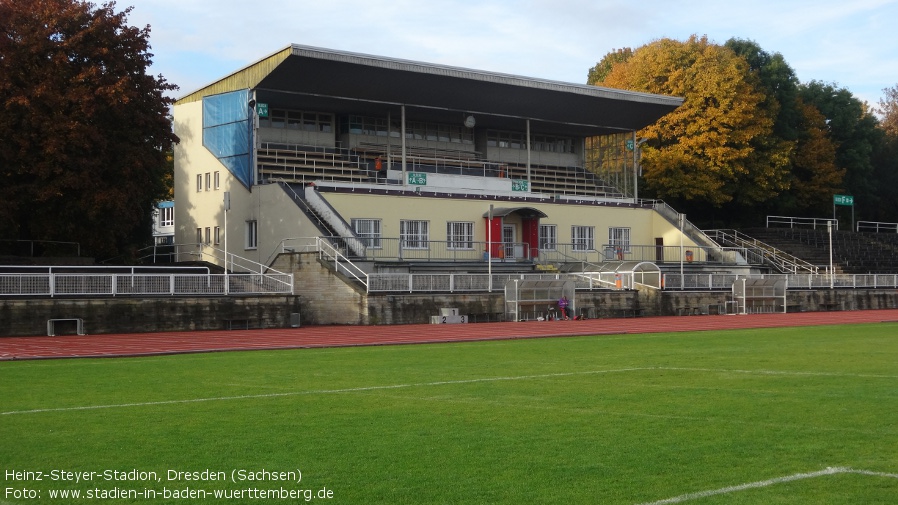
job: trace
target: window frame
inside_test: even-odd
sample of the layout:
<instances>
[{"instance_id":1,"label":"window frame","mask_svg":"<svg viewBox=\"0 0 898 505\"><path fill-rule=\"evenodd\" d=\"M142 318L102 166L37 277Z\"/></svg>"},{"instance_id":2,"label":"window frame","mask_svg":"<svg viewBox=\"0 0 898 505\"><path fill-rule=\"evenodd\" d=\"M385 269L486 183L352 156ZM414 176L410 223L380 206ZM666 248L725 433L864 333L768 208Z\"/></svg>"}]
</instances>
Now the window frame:
<instances>
[{"instance_id":1,"label":"window frame","mask_svg":"<svg viewBox=\"0 0 898 505\"><path fill-rule=\"evenodd\" d=\"M553 224L540 224L538 232L538 242L540 251L557 251L557 225ZM545 233L550 230L552 230L550 234ZM547 235L551 235L551 237L547 237Z\"/></svg>"},{"instance_id":2,"label":"window frame","mask_svg":"<svg viewBox=\"0 0 898 505\"><path fill-rule=\"evenodd\" d=\"M253 250L258 249L258 220L246 220L245 223L245 250Z\"/></svg>"},{"instance_id":3,"label":"window frame","mask_svg":"<svg viewBox=\"0 0 898 505\"><path fill-rule=\"evenodd\" d=\"M470 221L448 221L446 224L447 250L474 250L474 222Z\"/></svg>"},{"instance_id":4,"label":"window frame","mask_svg":"<svg viewBox=\"0 0 898 505\"><path fill-rule=\"evenodd\" d=\"M571 225L571 235L572 251L579 252L591 252L595 251L595 226L577 225Z\"/></svg>"},{"instance_id":5,"label":"window frame","mask_svg":"<svg viewBox=\"0 0 898 505\"><path fill-rule=\"evenodd\" d=\"M357 236L368 249L382 249L382 220L375 218L351 218L351 225Z\"/></svg>"},{"instance_id":6,"label":"window frame","mask_svg":"<svg viewBox=\"0 0 898 505\"><path fill-rule=\"evenodd\" d=\"M417 250L425 250L429 249L429 221L423 220L400 220L400 249Z\"/></svg>"},{"instance_id":7,"label":"window frame","mask_svg":"<svg viewBox=\"0 0 898 505\"><path fill-rule=\"evenodd\" d=\"M615 248L620 247L622 252L631 253L631 227L609 227L608 240L609 247Z\"/></svg>"}]
</instances>

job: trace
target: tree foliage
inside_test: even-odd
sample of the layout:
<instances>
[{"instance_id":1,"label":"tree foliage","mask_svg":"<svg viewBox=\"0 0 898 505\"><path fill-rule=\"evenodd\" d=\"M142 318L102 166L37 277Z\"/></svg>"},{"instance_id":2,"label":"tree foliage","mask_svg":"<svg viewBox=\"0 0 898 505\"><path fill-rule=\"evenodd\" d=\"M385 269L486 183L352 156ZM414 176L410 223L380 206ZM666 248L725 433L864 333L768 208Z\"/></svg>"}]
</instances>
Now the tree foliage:
<instances>
[{"instance_id":1,"label":"tree foliage","mask_svg":"<svg viewBox=\"0 0 898 505\"><path fill-rule=\"evenodd\" d=\"M127 25L128 9L116 13L114 1L100 6L77 0L0 0L0 161L0 238L74 241L82 244L82 251L95 256L117 256L149 241L152 203L164 195L165 156L176 139L172 131L167 111L172 102L164 93L177 88L162 77L150 77L149 27L139 28Z\"/></svg>"},{"instance_id":2,"label":"tree foliage","mask_svg":"<svg viewBox=\"0 0 898 505\"><path fill-rule=\"evenodd\" d=\"M800 92L803 101L815 107L826 119L829 134L836 145L836 165L845 170L844 187L846 192L854 196L856 209L865 212L874 210L881 200L880 191L874 176L873 156L883 142L883 133L867 104L854 97L849 90L830 84L817 81L812 81L801 86Z\"/></svg>"},{"instance_id":3,"label":"tree foliage","mask_svg":"<svg viewBox=\"0 0 898 505\"><path fill-rule=\"evenodd\" d=\"M881 125L886 134L893 138L898 138L898 83L894 86L883 90L884 96L879 102L879 112L882 116Z\"/></svg>"},{"instance_id":4,"label":"tree foliage","mask_svg":"<svg viewBox=\"0 0 898 505\"><path fill-rule=\"evenodd\" d=\"M881 122L873 115L873 110L842 87L816 81L801 83L781 54L764 51L755 41L732 38L722 46L709 42L705 37L693 36L683 42L663 38L634 50L620 49L607 54L589 73L589 84L684 97L684 105L638 133L649 140L643 151L644 192L671 201L678 207L715 221L714 215L724 215L730 225L738 215L742 225L750 221L743 217L753 215L756 225L766 212L812 217L830 216L833 194L843 193L855 196L856 209L860 218L898 222L898 86L884 90L885 98L878 103Z\"/></svg>"},{"instance_id":5,"label":"tree foliage","mask_svg":"<svg viewBox=\"0 0 898 505\"><path fill-rule=\"evenodd\" d=\"M643 149L642 165L647 188L658 197L704 201L718 207L732 201L751 203L761 202L774 197L788 187L787 165L792 144L772 134L777 107L768 100L757 76L752 74L746 60L729 48L712 43L705 37L692 36L685 42L668 39L661 39L639 48L623 61L608 61L622 52L612 53L599 63L590 75L604 78L589 83L610 87L685 97L682 106L639 133L650 141ZM610 65L610 71L602 70Z\"/></svg>"}]
</instances>

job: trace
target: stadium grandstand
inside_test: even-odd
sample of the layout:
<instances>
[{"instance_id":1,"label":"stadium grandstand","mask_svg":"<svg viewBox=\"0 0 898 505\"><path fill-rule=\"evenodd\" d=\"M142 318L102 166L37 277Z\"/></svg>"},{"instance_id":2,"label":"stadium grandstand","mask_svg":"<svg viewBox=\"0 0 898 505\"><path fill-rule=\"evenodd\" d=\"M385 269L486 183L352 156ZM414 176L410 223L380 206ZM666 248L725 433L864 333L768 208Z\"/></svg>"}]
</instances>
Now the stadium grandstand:
<instances>
[{"instance_id":1,"label":"stadium grandstand","mask_svg":"<svg viewBox=\"0 0 898 505\"><path fill-rule=\"evenodd\" d=\"M824 229L831 220L788 220L756 230L700 230L665 202L639 198L640 130L681 106L684 99L297 45L291 45L178 99L173 107L174 130L181 142L174 149L174 201L157 205L151 263L162 264L147 269L109 272L93 266L81 271L10 266L0 274L0 295L30 301L11 308L28 320L1 332L27 334L50 322L88 324L89 331L117 331L270 327L305 324L380 324L426 322L445 317L460 321L531 320L555 315L559 296L570 298L569 314L581 317L599 317L893 308L898 304L898 245L880 230L895 231L893 223L874 223L876 230L862 233ZM148 299L140 311L122 301L122 309L110 309L105 300L130 296ZM64 297L82 298L77 304L59 302ZM196 303L180 303L177 297L196 297ZM50 299L36 310L34 298ZM172 265L195 269L173 272Z\"/></svg>"}]
</instances>

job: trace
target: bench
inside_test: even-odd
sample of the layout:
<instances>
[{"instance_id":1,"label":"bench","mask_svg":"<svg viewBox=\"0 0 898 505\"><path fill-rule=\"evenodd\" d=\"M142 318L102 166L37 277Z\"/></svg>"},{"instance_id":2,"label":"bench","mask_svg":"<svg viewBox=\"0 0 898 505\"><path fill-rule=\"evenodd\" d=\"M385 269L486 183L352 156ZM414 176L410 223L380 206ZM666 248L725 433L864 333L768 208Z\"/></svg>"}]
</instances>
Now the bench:
<instances>
[{"instance_id":1,"label":"bench","mask_svg":"<svg viewBox=\"0 0 898 505\"><path fill-rule=\"evenodd\" d=\"M84 331L83 318L52 318L47 320L47 336L55 336L55 324L58 322L76 322L76 331L78 335L87 335Z\"/></svg>"},{"instance_id":2,"label":"bench","mask_svg":"<svg viewBox=\"0 0 898 505\"><path fill-rule=\"evenodd\" d=\"M226 329L231 330L236 328L249 329L249 320L245 318L236 318L232 319L223 319L226 324Z\"/></svg>"}]
</instances>

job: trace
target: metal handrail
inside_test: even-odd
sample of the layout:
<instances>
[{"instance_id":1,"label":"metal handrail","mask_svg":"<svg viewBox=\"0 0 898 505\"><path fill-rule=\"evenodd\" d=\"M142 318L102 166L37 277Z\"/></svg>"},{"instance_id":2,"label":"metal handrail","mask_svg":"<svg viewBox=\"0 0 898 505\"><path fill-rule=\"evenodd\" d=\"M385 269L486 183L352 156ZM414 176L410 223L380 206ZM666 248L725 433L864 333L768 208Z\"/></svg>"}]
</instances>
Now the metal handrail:
<instances>
[{"instance_id":1,"label":"metal handrail","mask_svg":"<svg viewBox=\"0 0 898 505\"><path fill-rule=\"evenodd\" d=\"M858 221L856 225L856 232L869 231L877 233L883 232L898 233L898 223L881 222L863 221Z\"/></svg>"},{"instance_id":2,"label":"metal handrail","mask_svg":"<svg viewBox=\"0 0 898 505\"><path fill-rule=\"evenodd\" d=\"M716 240L723 244L729 244L747 249L752 254L761 257L764 262L776 268L783 273L798 273L802 271L815 274L819 273L819 267L770 245L735 230L709 230Z\"/></svg>"},{"instance_id":3,"label":"metal handrail","mask_svg":"<svg viewBox=\"0 0 898 505\"><path fill-rule=\"evenodd\" d=\"M771 228L771 225L788 225L789 228L800 227L810 227L816 230L818 226L826 229L827 223L833 223L833 230L838 230L839 228L838 220L827 218L809 218L801 217L779 216L767 216L767 222L766 227Z\"/></svg>"},{"instance_id":4,"label":"metal handrail","mask_svg":"<svg viewBox=\"0 0 898 505\"><path fill-rule=\"evenodd\" d=\"M363 270L355 264L335 247L325 240L319 237L316 243L320 259L333 262L335 270L349 275L355 279L363 285L367 291L369 287L368 273Z\"/></svg>"}]
</instances>

